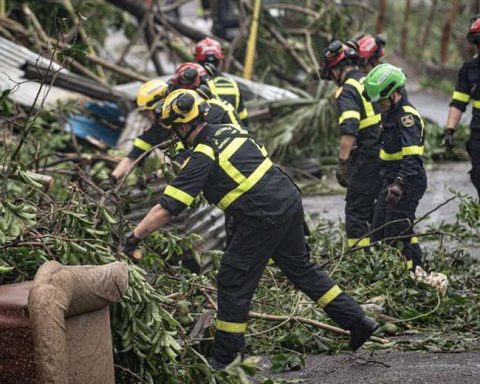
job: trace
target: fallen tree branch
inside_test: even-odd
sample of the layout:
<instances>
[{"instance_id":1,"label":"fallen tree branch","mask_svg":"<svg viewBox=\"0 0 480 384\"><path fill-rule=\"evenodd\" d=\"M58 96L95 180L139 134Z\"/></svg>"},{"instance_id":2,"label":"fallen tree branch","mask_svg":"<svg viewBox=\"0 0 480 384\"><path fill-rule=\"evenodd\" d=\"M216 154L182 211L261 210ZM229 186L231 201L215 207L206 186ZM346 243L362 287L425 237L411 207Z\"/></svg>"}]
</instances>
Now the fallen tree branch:
<instances>
[{"instance_id":1,"label":"fallen tree branch","mask_svg":"<svg viewBox=\"0 0 480 384\"><path fill-rule=\"evenodd\" d=\"M344 330L338 327L333 326L325 323L310 319L298 316L272 315L264 313L261 313L250 311L248 316L251 318L264 320L277 322L281 322L294 321L300 323L309 325L343 335L350 335L349 331ZM207 300L214 309L218 312L218 308L215 302L211 297L205 289L200 289L201 293L205 296ZM372 341L383 344L387 344L390 340L373 336L369 339Z\"/></svg>"}]
</instances>

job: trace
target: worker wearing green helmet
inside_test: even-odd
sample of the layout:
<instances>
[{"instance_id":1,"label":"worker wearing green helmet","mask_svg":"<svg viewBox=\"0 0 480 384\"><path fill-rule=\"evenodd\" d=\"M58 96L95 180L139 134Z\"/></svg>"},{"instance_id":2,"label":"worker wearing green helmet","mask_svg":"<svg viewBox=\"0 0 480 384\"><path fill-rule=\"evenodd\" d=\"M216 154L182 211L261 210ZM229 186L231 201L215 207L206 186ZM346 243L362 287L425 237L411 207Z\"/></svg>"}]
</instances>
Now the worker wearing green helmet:
<instances>
[{"instance_id":1,"label":"worker wearing green helmet","mask_svg":"<svg viewBox=\"0 0 480 384\"><path fill-rule=\"evenodd\" d=\"M374 240L388 239L392 241L399 241L403 242L402 253L407 267L412 273L413 277L433 286L443 293L447 290L448 281L445 275L433 272L428 275L423 269L422 254L418 239L415 235L411 224L415 222L415 211L427 187L427 179L422 158L424 151L424 123L419 113L409 102L403 89L406 83L406 77L401 69L390 64L381 64L370 71L364 82L364 96L373 103L377 105L382 114L382 145L380 153L383 183L376 207L372 226L377 229L373 236Z\"/></svg>"}]
</instances>

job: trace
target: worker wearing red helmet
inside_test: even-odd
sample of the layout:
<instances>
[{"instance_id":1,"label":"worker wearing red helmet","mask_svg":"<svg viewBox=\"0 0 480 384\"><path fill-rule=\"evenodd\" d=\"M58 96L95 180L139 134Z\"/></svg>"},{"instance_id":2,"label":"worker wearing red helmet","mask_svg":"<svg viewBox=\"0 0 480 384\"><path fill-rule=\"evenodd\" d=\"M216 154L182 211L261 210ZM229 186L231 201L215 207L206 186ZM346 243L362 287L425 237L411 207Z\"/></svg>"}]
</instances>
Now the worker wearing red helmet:
<instances>
[{"instance_id":1,"label":"worker wearing red helmet","mask_svg":"<svg viewBox=\"0 0 480 384\"><path fill-rule=\"evenodd\" d=\"M359 69L363 72L367 74L372 69L380 63L380 59L384 54L384 47L386 43L385 39L379 35L373 36L369 34L365 34L357 37L347 42L347 45L355 49L357 53L357 57L356 64Z\"/></svg>"},{"instance_id":2,"label":"worker wearing red helmet","mask_svg":"<svg viewBox=\"0 0 480 384\"><path fill-rule=\"evenodd\" d=\"M172 90L180 89L199 90L201 87L201 93L206 96L211 107L210 116L216 116L210 118L210 122L217 121L217 124L225 124L242 125L243 123L236 111L235 107L230 103L223 99L213 92L210 86L210 78L204 67L200 64L187 62L178 66L173 77L169 82L170 88Z\"/></svg>"},{"instance_id":3,"label":"worker wearing red helmet","mask_svg":"<svg viewBox=\"0 0 480 384\"><path fill-rule=\"evenodd\" d=\"M336 172L337 179L340 185L347 188L346 196L345 217L348 246L368 246L371 242L367 235L370 231L376 199L379 193L381 185L379 152L380 148L380 132L379 127L381 116L374 109L373 105L363 97L363 82L365 74L358 70L355 65L357 58L356 50L338 41L334 41L323 50L323 62L320 75L322 79L334 81L337 85L336 100L340 138L339 161Z\"/></svg>"},{"instance_id":4,"label":"worker wearing red helmet","mask_svg":"<svg viewBox=\"0 0 480 384\"><path fill-rule=\"evenodd\" d=\"M224 57L223 51L221 45L218 41L207 37L196 44L194 52L194 60L205 68L211 77L208 84L213 93L228 102L234 106L244 126L248 127L248 112L244 105L242 95L239 87L236 81L226 76L219 70L219 66Z\"/></svg>"},{"instance_id":5,"label":"worker wearing red helmet","mask_svg":"<svg viewBox=\"0 0 480 384\"><path fill-rule=\"evenodd\" d=\"M480 63L480 59L477 54L473 59L464 63L460 69L450 105L444 137L444 145L449 150L453 148L455 130L461 119L462 115L471 100L472 102L472 119L470 123L471 132L470 137L466 144L468 152L471 158L472 168L470 171L471 180L480 197L480 76L479 71ZM477 15L473 20L469 31L467 35L467 40L472 44L476 45L480 52L480 15Z\"/></svg>"}]
</instances>

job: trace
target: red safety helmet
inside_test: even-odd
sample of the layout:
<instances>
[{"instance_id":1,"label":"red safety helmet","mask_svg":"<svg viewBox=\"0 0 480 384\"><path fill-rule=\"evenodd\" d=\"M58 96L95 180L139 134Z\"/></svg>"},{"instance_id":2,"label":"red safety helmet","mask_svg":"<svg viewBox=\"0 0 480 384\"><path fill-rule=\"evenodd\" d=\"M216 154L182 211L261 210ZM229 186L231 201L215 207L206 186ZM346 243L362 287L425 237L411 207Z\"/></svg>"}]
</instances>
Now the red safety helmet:
<instances>
[{"instance_id":1,"label":"red safety helmet","mask_svg":"<svg viewBox=\"0 0 480 384\"><path fill-rule=\"evenodd\" d=\"M357 47L357 52L358 56L357 65L361 66L365 66L370 63L377 64L380 57L384 56L384 51L383 47L387 44L384 38L378 35L374 37L368 34L367 35L363 35L357 38L355 42Z\"/></svg>"},{"instance_id":2,"label":"red safety helmet","mask_svg":"<svg viewBox=\"0 0 480 384\"><path fill-rule=\"evenodd\" d=\"M217 63L224 58L223 50L221 44L217 41L208 37L199 41L195 47L194 56L194 60L202 64L206 62Z\"/></svg>"},{"instance_id":3,"label":"red safety helmet","mask_svg":"<svg viewBox=\"0 0 480 384\"><path fill-rule=\"evenodd\" d=\"M326 47L323 51L323 62L322 67L320 70L320 75L321 79L331 80L331 70L337 67L349 65L353 65L357 57L357 52L352 47L345 45L341 42L337 40L335 40Z\"/></svg>"},{"instance_id":4,"label":"red safety helmet","mask_svg":"<svg viewBox=\"0 0 480 384\"><path fill-rule=\"evenodd\" d=\"M203 82L207 80L208 76L206 71L200 64L188 62L180 65L176 68L175 74L172 80L173 86L178 89L178 88L187 89L197 89Z\"/></svg>"},{"instance_id":5,"label":"red safety helmet","mask_svg":"<svg viewBox=\"0 0 480 384\"><path fill-rule=\"evenodd\" d=\"M467 39L470 43L480 45L480 15L477 15L476 17L472 19L472 23L470 27L470 29L467 35Z\"/></svg>"}]
</instances>

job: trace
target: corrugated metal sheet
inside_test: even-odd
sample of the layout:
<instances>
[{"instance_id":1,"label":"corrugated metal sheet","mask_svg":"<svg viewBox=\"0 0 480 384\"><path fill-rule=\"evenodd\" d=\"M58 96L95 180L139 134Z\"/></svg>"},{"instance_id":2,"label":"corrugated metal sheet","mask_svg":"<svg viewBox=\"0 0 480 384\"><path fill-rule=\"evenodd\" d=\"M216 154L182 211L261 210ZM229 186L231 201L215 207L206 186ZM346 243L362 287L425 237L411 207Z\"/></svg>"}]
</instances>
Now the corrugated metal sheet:
<instances>
[{"instance_id":1,"label":"corrugated metal sheet","mask_svg":"<svg viewBox=\"0 0 480 384\"><path fill-rule=\"evenodd\" d=\"M239 85L242 90L247 90L246 94L255 97L253 98L271 101L286 99L298 99L299 96L288 90L274 86L258 82L250 81L234 75L228 74L227 75L235 80ZM137 82L128 83L113 87L117 90L128 94L130 97L135 98L138 89L142 83L137 81ZM173 75L159 77L160 80L168 81Z\"/></svg>"},{"instance_id":2,"label":"corrugated metal sheet","mask_svg":"<svg viewBox=\"0 0 480 384\"><path fill-rule=\"evenodd\" d=\"M33 105L36 96L40 88L40 83L35 81L27 80L23 77L24 73L20 68L28 61L35 62L48 66L50 62L50 60L24 47L10 41L0 36L0 90L13 89L10 95L10 99L19 104L29 107ZM76 99L84 96L77 93L60 89L56 87L43 85L39 100L40 101L45 98L44 106L54 107L59 100ZM67 71L63 69L56 63L52 63L51 67L55 70Z\"/></svg>"}]
</instances>

